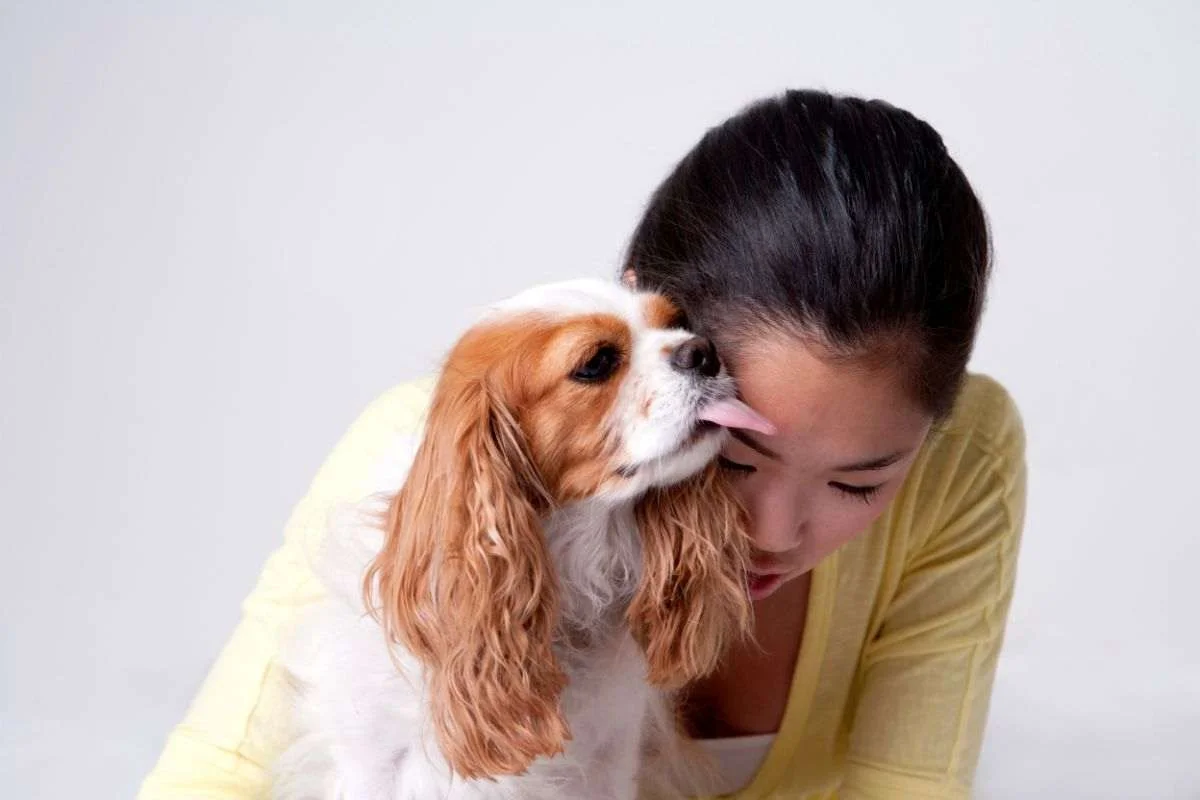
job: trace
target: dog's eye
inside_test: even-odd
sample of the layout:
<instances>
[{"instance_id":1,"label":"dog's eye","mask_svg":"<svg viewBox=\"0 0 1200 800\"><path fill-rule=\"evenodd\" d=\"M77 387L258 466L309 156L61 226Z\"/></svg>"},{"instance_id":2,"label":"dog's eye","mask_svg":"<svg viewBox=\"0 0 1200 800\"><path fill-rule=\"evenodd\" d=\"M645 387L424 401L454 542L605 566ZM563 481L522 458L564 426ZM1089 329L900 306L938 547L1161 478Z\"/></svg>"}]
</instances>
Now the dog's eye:
<instances>
[{"instance_id":1,"label":"dog's eye","mask_svg":"<svg viewBox=\"0 0 1200 800\"><path fill-rule=\"evenodd\" d=\"M602 345L589 360L579 367L571 374L571 378L576 381L586 383L594 383L606 381L615 372L621 361L620 351L613 345Z\"/></svg>"}]
</instances>

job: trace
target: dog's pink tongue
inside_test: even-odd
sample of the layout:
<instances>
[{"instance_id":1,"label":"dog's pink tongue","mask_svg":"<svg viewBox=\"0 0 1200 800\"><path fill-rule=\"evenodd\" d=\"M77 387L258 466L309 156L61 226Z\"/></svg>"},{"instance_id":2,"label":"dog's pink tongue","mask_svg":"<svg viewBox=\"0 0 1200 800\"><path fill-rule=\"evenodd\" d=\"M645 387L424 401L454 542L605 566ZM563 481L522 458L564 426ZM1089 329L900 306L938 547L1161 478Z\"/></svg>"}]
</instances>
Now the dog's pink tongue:
<instances>
[{"instance_id":1,"label":"dog's pink tongue","mask_svg":"<svg viewBox=\"0 0 1200 800\"><path fill-rule=\"evenodd\" d=\"M727 428L734 428L754 431L767 435L772 435L776 433L776 428L771 422L737 399L726 399L713 402L700 409L698 416L701 420L705 420Z\"/></svg>"}]
</instances>

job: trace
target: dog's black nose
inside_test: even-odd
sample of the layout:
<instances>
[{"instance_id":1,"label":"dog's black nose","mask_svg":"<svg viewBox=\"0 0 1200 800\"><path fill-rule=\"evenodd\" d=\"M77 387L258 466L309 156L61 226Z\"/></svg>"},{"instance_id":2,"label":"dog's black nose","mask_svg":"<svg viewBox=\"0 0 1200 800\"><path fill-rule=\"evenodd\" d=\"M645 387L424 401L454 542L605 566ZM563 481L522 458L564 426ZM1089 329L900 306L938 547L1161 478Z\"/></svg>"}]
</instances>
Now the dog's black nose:
<instances>
[{"instance_id":1,"label":"dog's black nose","mask_svg":"<svg viewBox=\"0 0 1200 800\"><path fill-rule=\"evenodd\" d=\"M677 347L670 357L671 364L677 369L684 372L694 372L705 377L715 377L720 370L721 365L714 346L709 340L703 337L696 336L686 341Z\"/></svg>"}]
</instances>

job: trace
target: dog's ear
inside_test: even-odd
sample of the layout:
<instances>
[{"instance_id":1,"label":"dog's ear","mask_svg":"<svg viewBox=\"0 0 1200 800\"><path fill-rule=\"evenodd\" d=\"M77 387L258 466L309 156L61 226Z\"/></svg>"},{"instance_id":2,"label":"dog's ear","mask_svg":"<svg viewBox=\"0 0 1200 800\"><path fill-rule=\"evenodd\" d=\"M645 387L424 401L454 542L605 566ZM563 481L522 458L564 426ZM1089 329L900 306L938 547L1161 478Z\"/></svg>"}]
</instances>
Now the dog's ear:
<instances>
[{"instance_id":1,"label":"dog's ear","mask_svg":"<svg viewBox=\"0 0 1200 800\"><path fill-rule=\"evenodd\" d=\"M627 615L631 630L647 655L650 682L666 688L675 688L713 672L728 646L750 634L752 613L744 576L748 557L747 516L724 474L713 464L706 470L683 483L649 492L638 504L635 511L644 553L642 578Z\"/></svg>"},{"instance_id":2,"label":"dog's ear","mask_svg":"<svg viewBox=\"0 0 1200 800\"><path fill-rule=\"evenodd\" d=\"M481 380L470 382L444 377L435 394L423 440L402 491L393 499L388 515L385 546L369 570L363 590L391 641L402 644L424 664L437 742L452 769L464 779L523 773L535 757L560 753L569 734L559 703L566 678L550 647L558 612L558 593L539 518L550 504L515 418Z\"/></svg>"}]
</instances>

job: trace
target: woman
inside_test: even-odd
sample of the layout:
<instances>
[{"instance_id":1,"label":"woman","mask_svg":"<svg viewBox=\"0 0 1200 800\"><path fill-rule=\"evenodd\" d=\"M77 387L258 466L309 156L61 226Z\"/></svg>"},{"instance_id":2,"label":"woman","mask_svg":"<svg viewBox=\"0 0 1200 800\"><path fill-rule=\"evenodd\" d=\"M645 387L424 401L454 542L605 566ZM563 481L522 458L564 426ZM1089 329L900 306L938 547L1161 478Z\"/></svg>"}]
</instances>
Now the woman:
<instances>
[{"instance_id":1,"label":"woman","mask_svg":"<svg viewBox=\"0 0 1200 800\"><path fill-rule=\"evenodd\" d=\"M989 267L988 233L980 204L934 130L911 115L885 104L810 92L792 92L757 104L709 132L657 190L630 246L624 279L674 297L694 329L716 341L748 402L777 425L777 436L737 435L721 458L736 477L753 521L756 643L736 650L719 672L685 693L685 723L720 764L720 791L742 798L966 797L970 790L1011 593L1024 507L1023 435L1017 411L998 383L965 372L981 313ZM333 503L360 495L375 456L396 429L416 426L431 385L401 385L374 402L340 442L289 521L286 545L272 557L245 608L246 616L142 790L141 798L260 797L266 784L265 766L279 749L288 689L272 660L282 626L315 591L303 555Z\"/></svg>"}]
</instances>

